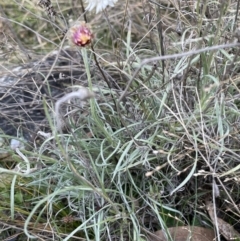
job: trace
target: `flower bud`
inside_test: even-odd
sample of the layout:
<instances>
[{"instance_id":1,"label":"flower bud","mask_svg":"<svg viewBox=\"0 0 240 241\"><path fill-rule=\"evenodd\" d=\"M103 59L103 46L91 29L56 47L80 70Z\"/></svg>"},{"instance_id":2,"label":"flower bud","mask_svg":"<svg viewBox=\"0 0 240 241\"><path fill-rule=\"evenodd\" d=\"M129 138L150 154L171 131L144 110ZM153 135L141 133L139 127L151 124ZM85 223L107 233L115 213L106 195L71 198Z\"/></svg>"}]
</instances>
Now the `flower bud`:
<instances>
[{"instance_id":1,"label":"flower bud","mask_svg":"<svg viewBox=\"0 0 240 241\"><path fill-rule=\"evenodd\" d=\"M90 45L93 39L93 35L89 26L84 22L77 22L70 28L68 34L68 38L71 44L74 45L82 47L86 47L86 46Z\"/></svg>"}]
</instances>

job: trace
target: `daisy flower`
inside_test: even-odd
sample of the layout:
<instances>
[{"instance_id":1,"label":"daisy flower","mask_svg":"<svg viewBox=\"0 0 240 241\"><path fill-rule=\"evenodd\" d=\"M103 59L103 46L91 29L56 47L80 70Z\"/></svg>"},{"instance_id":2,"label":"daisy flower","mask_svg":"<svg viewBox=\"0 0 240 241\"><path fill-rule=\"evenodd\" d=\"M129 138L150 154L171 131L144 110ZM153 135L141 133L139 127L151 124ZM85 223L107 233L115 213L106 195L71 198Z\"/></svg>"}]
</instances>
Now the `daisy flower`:
<instances>
[{"instance_id":1,"label":"daisy flower","mask_svg":"<svg viewBox=\"0 0 240 241\"><path fill-rule=\"evenodd\" d=\"M82 47L86 47L86 46L90 45L93 39L93 34L89 26L84 22L76 22L69 30L68 34L68 38L71 44Z\"/></svg>"},{"instance_id":2,"label":"daisy flower","mask_svg":"<svg viewBox=\"0 0 240 241\"><path fill-rule=\"evenodd\" d=\"M86 9L87 10L92 11L95 7L96 9L96 13L97 13L103 10L108 6L109 6L113 7L114 5L118 0L85 0L85 1L88 5Z\"/></svg>"}]
</instances>

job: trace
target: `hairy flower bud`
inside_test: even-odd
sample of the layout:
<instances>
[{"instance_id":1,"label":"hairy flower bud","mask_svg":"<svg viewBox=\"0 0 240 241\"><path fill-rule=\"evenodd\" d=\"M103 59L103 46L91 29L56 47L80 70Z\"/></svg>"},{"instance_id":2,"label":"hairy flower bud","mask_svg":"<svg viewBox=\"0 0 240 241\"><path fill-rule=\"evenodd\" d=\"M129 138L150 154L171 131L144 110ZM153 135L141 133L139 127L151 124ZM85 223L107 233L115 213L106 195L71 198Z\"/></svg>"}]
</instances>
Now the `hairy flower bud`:
<instances>
[{"instance_id":1,"label":"hairy flower bud","mask_svg":"<svg viewBox=\"0 0 240 241\"><path fill-rule=\"evenodd\" d=\"M93 35L89 26L84 22L76 22L69 30L68 34L68 38L71 44L82 47L86 47L86 46L90 45L93 39Z\"/></svg>"}]
</instances>

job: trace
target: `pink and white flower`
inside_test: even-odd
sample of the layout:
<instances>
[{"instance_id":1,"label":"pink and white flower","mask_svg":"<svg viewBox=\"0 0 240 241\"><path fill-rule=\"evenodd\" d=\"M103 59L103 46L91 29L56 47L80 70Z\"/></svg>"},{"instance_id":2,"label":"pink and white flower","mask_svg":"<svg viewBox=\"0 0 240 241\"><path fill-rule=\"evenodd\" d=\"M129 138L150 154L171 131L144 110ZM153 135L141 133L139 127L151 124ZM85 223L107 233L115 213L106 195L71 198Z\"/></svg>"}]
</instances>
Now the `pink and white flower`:
<instances>
[{"instance_id":1,"label":"pink and white flower","mask_svg":"<svg viewBox=\"0 0 240 241\"><path fill-rule=\"evenodd\" d=\"M94 36L89 25L84 22L76 22L69 30L68 34L68 38L71 44L82 47L85 47L91 44L92 41Z\"/></svg>"}]
</instances>

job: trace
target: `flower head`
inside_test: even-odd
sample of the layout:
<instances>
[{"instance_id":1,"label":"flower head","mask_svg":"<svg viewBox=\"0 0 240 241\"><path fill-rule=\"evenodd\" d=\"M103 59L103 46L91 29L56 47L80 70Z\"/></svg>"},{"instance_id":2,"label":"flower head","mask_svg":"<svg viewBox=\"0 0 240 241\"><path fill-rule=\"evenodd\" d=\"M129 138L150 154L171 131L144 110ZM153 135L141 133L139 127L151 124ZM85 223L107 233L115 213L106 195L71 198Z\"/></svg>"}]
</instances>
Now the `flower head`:
<instances>
[{"instance_id":1,"label":"flower head","mask_svg":"<svg viewBox=\"0 0 240 241\"><path fill-rule=\"evenodd\" d=\"M85 0L86 3L88 3L88 5L86 9L87 10L92 11L95 7L96 9L96 13L97 13L103 10L108 6L109 6L113 7L114 5L118 0Z\"/></svg>"},{"instance_id":2,"label":"flower head","mask_svg":"<svg viewBox=\"0 0 240 241\"><path fill-rule=\"evenodd\" d=\"M84 47L89 46L93 39L93 35L89 26L84 22L77 22L69 29L68 38L70 42L74 45L81 46L79 47Z\"/></svg>"}]
</instances>

